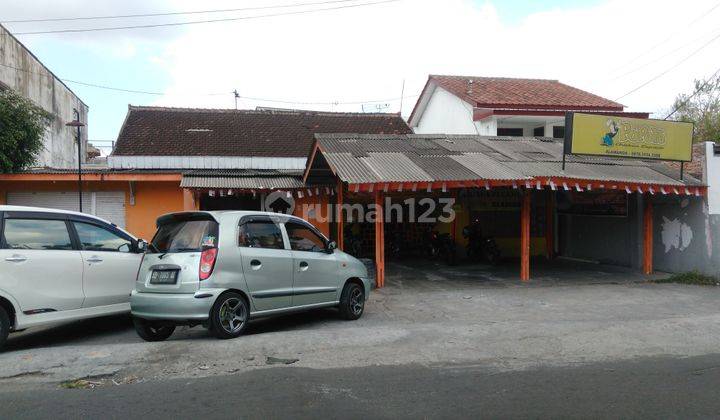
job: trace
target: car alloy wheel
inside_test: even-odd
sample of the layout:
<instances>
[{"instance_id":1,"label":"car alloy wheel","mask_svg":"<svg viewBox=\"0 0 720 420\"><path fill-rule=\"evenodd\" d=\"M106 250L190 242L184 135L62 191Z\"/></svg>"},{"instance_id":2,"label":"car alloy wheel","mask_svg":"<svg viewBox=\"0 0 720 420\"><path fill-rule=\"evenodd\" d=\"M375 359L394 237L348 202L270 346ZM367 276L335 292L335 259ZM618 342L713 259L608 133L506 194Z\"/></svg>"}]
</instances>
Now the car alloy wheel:
<instances>
[{"instance_id":1,"label":"car alloy wheel","mask_svg":"<svg viewBox=\"0 0 720 420\"><path fill-rule=\"evenodd\" d=\"M240 298L231 297L225 300L222 304L219 311L219 319L221 327L229 334L236 334L243 328L247 318L247 313L245 305L241 302Z\"/></svg>"},{"instance_id":2,"label":"car alloy wheel","mask_svg":"<svg viewBox=\"0 0 720 420\"><path fill-rule=\"evenodd\" d=\"M363 312L364 304L364 295L361 289L359 287L353 289L350 295L350 309L354 315L359 316Z\"/></svg>"}]
</instances>

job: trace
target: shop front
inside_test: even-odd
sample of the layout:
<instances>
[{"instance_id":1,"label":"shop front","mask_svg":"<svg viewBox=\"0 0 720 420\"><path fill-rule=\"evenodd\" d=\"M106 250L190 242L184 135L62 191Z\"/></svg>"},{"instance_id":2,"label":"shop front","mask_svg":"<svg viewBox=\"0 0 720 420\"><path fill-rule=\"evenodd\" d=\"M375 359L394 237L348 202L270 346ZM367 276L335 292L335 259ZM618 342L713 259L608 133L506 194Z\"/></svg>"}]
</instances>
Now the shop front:
<instances>
[{"instance_id":1,"label":"shop front","mask_svg":"<svg viewBox=\"0 0 720 420\"><path fill-rule=\"evenodd\" d=\"M686 176L682 179L656 163L627 159L570 157L562 170L562 143L554 140L531 138L509 139L474 136L418 136L316 135L316 142L303 177L305 186L335 178L338 193L331 198L335 208L342 208L331 229L342 248L358 255L372 257L375 261L378 287L384 284L385 261L398 258L431 258L433 246L441 251L451 243L457 259L448 263L463 264L471 247L468 228L478 229L481 239L493 239L504 264L518 264L520 280L529 281L531 259L563 257L636 268L649 275L653 270L653 245L657 240L654 226L653 203L661 197L682 197L687 200L702 200L707 188L696 179Z\"/></svg>"}]
</instances>

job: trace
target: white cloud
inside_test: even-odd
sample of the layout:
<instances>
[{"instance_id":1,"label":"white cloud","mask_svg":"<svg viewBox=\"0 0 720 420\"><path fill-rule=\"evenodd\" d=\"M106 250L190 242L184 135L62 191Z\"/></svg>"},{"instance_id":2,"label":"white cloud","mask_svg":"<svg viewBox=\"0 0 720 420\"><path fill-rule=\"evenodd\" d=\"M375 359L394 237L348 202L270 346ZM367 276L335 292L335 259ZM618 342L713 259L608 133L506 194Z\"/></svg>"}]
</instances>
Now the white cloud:
<instances>
[{"instance_id":1,"label":"white cloud","mask_svg":"<svg viewBox=\"0 0 720 420\"><path fill-rule=\"evenodd\" d=\"M513 25L503 24L491 3L480 4L470 0L407 0L397 3L299 16L280 17L191 27L167 46L162 60L168 63L172 85L158 104L203 107L232 107L233 99L229 92L236 88L245 96L306 101L352 101L400 96L401 80L406 79L406 94L418 94L429 73L553 78L609 98L614 99L665 70L703 43L697 41L652 65L619 79L613 77L651 61L699 37L720 29L712 27L720 15L720 9L688 28L687 24L712 6L712 0L677 2L641 0L609 0L593 6L568 10L555 10L533 14ZM647 87L621 100L630 110L653 111L668 109L677 93L692 89L692 79L709 75L718 66L714 58L720 55L719 40L685 63ZM672 33L672 39L629 66L621 66ZM313 106L299 104L295 107L360 111L360 106ZM188 96L186 92L228 92L227 96ZM242 107L284 105L243 100ZM415 98L406 101L405 111L410 112ZM397 110L398 103L394 102L391 110Z\"/></svg>"},{"instance_id":2,"label":"white cloud","mask_svg":"<svg viewBox=\"0 0 720 420\"><path fill-rule=\"evenodd\" d=\"M242 96L315 102L349 102L400 97L402 80L406 79L406 95L419 94L429 73L550 78L614 99L669 68L720 31L714 24L720 16L720 8L688 27L688 23L712 7L714 0L659 1L643 0L605 0L590 6L551 10L532 14L510 25L501 20L493 3L474 0L405 0L395 3L282 17L185 26L173 29L153 29L75 34L21 38L32 50L33 44L52 40L84 46L98 54L111 54L127 65L134 60L146 60L166 71L169 82L168 94L155 103L165 105L200 107L233 107L232 89L237 89ZM3 20L31 17L54 17L145 13L264 6L309 0L218 0L199 3L194 0L130 0L118 1L56 0L14 1L0 0ZM657 111L668 109L677 93L692 90L692 79L707 76L717 69L720 46L719 39L685 63L640 91L619 100L634 111ZM163 18L8 25L14 32L69 27L89 27L265 14L272 10ZM240 106L251 108L257 105L359 111L361 105L329 106L295 104L288 105L242 100ZM647 49L670 36L669 40L630 65L625 64ZM416 98L406 99L403 112L408 115ZM205 92L227 92L221 96L200 96ZM389 111L396 111L400 103L394 100ZM632 73L623 74L645 64L650 64ZM112 79L96 81L112 85Z\"/></svg>"}]
</instances>

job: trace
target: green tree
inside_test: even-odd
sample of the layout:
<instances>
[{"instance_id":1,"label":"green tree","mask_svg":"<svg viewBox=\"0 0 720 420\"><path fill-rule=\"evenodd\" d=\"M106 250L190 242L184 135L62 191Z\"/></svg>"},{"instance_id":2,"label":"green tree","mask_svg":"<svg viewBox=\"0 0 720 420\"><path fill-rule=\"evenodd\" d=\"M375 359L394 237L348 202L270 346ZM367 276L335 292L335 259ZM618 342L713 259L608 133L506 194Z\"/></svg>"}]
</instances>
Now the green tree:
<instances>
[{"instance_id":1,"label":"green tree","mask_svg":"<svg viewBox=\"0 0 720 420\"><path fill-rule=\"evenodd\" d=\"M1 90L0 95L0 173L11 173L21 171L37 162L38 155L43 148L43 136L48 126L52 122L53 115L11 90Z\"/></svg>"},{"instance_id":2,"label":"green tree","mask_svg":"<svg viewBox=\"0 0 720 420\"><path fill-rule=\"evenodd\" d=\"M677 110L673 117L675 120L695 123L694 124L693 142L707 141L720 142L720 75L707 80L695 80L695 90L690 94L682 94L677 96L673 108Z\"/></svg>"}]
</instances>

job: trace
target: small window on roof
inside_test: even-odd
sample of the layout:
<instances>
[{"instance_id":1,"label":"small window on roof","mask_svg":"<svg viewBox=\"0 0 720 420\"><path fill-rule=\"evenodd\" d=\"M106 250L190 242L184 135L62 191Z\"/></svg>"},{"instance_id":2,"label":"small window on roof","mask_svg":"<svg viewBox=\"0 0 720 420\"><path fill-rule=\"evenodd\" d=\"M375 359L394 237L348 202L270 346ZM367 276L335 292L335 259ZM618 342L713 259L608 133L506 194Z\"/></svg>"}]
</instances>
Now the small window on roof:
<instances>
[{"instance_id":1,"label":"small window on roof","mask_svg":"<svg viewBox=\"0 0 720 420\"><path fill-rule=\"evenodd\" d=\"M565 127L563 126L553 126L553 138L564 138L565 136Z\"/></svg>"}]
</instances>

